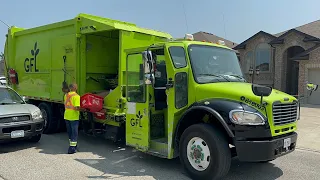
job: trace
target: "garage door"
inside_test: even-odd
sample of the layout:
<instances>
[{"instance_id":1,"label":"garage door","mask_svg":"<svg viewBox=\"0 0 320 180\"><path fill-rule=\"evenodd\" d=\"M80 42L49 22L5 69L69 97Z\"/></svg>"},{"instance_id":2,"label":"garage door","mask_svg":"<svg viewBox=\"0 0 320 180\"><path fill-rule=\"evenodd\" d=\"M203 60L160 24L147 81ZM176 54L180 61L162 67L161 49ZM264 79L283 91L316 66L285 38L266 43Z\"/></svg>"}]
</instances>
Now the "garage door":
<instances>
[{"instance_id":1,"label":"garage door","mask_svg":"<svg viewBox=\"0 0 320 180\"><path fill-rule=\"evenodd\" d=\"M320 69L309 69L308 76L309 79L308 80L309 82L320 85ZM308 98L308 102L309 104L320 105L320 86L317 91L313 92L311 96L309 97Z\"/></svg>"}]
</instances>

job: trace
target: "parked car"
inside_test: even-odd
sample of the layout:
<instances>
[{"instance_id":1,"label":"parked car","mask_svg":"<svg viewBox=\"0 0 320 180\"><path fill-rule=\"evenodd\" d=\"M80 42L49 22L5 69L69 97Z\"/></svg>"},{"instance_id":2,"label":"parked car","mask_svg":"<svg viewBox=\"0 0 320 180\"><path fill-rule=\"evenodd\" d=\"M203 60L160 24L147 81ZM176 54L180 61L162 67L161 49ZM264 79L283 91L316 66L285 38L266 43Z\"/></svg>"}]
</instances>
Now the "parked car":
<instances>
[{"instance_id":1,"label":"parked car","mask_svg":"<svg viewBox=\"0 0 320 180\"><path fill-rule=\"evenodd\" d=\"M0 85L6 85L7 83L6 78L4 76L0 76Z\"/></svg>"},{"instance_id":2,"label":"parked car","mask_svg":"<svg viewBox=\"0 0 320 180\"><path fill-rule=\"evenodd\" d=\"M37 106L26 103L25 98L22 98L18 93L8 86L0 85L0 142L10 141L15 140L28 140L34 142L38 142L41 138L42 133L44 125L44 121L42 117L42 114L40 110Z\"/></svg>"}]
</instances>

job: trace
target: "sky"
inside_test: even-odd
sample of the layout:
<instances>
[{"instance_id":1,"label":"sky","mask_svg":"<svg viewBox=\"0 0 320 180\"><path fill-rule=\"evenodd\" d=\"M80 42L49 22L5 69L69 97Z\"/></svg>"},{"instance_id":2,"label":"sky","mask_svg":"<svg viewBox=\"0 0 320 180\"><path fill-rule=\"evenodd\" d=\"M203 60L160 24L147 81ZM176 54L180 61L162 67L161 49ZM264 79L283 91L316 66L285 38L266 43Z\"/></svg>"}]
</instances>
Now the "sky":
<instances>
[{"instance_id":1,"label":"sky","mask_svg":"<svg viewBox=\"0 0 320 180\"><path fill-rule=\"evenodd\" d=\"M134 23L138 26L162 31L170 33L174 37L182 37L187 33L194 33L200 31L209 32L237 43L240 43L261 30L268 32L272 34L280 32L320 19L320 0L270 0L266 1L258 0L190 0L163 0L159 1L145 0L50 0L52 1L38 0L25 1L17 0L1 0L0 19L10 26L15 26L25 28L30 28L73 18L80 13L86 13L118 20ZM0 52L3 51L7 29L5 25L0 22Z\"/></svg>"}]
</instances>

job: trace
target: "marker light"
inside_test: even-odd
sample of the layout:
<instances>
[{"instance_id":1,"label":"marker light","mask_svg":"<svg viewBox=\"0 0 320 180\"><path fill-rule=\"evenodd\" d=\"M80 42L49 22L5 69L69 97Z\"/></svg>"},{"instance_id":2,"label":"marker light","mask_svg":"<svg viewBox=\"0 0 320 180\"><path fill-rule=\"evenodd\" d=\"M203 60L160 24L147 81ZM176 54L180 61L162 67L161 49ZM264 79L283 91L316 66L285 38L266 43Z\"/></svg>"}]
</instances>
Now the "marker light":
<instances>
[{"instance_id":1,"label":"marker light","mask_svg":"<svg viewBox=\"0 0 320 180\"><path fill-rule=\"evenodd\" d=\"M221 45L225 45L225 42L221 40L218 40L218 44Z\"/></svg>"},{"instance_id":2,"label":"marker light","mask_svg":"<svg viewBox=\"0 0 320 180\"><path fill-rule=\"evenodd\" d=\"M185 34L185 39L193 41L194 39L194 38L192 34Z\"/></svg>"}]
</instances>

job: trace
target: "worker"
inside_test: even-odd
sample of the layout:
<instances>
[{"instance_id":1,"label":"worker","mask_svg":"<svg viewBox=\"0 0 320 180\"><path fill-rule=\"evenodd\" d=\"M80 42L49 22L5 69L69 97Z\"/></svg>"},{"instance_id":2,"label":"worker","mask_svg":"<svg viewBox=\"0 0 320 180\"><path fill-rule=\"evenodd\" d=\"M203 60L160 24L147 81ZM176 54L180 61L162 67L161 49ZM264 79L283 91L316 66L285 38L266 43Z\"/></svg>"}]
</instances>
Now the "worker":
<instances>
[{"instance_id":1,"label":"worker","mask_svg":"<svg viewBox=\"0 0 320 180\"><path fill-rule=\"evenodd\" d=\"M72 154L76 152L77 146L78 133L79 121L80 111L84 111L83 110L80 106L80 97L77 93L77 89L78 87L76 83L73 83L69 85L69 92L66 93L64 97L64 102L65 108L64 117L69 138L69 143L70 143L68 151L68 154Z\"/></svg>"}]
</instances>

